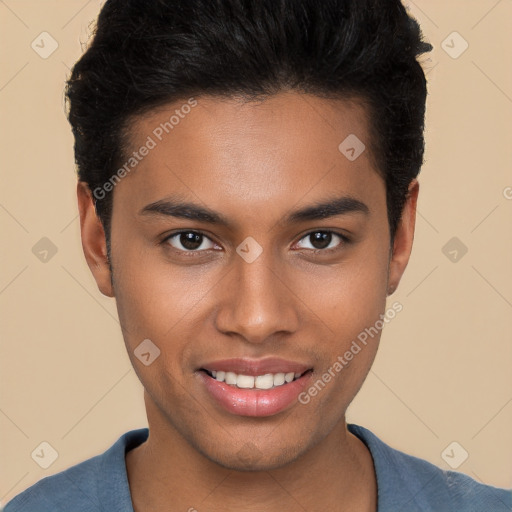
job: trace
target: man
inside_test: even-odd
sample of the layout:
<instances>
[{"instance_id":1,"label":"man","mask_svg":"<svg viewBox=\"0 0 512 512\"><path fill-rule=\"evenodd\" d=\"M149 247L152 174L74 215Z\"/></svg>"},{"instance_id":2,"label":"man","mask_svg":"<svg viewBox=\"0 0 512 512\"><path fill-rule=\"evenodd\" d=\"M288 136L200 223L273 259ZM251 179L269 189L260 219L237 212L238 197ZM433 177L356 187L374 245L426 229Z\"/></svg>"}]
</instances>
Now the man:
<instances>
[{"instance_id":1,"label":"man","mask_svg":"<svg viewBox=\"0 0 512 512\"><path fill-rule=\"evenodd\" d=\"M37 483L8 504L5 511L270 511L512 511L511 492L481 484L462 474L444 470L390 448L364 427L346 423L345 412L366 378L376 354L381 327L401 306L386 304L387 297L396 290L411 254L422 160L426 83L417 57L431 48L398 0L257 0L107 0L100 14L94 40L74 69L67 88L79 176L78 194L83 250L101 293L115 298L128 354L143 385L149 428L126 433L105 453ZM361 335L372 327L378 334L369 339Z\"/></svg>"}]
</instances>

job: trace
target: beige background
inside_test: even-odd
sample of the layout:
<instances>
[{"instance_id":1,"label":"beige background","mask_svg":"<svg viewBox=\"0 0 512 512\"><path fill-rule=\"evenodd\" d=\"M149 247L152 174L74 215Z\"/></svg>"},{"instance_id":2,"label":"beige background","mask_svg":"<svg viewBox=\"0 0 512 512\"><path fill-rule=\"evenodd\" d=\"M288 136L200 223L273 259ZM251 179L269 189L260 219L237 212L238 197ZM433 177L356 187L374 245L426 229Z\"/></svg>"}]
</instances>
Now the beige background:
<instances>
[{"instance_id":1,"label":"beige background","mask_svg":"<svg viewBox=\"0 0 512 512\"><path fill-rule=\"evenodd\" d=\"M435 49L425 62L429 83L426 163L420 175L421 188L415 245L410 263L399 289L388 301L400 301L405 308L385 330L375 365L349 412L349 421L368 427L390 445L449 469L441 453L455 440L470 456L457 469L489 484L512 488L512 187L511 153L512 74L510 64L512 5L511 0L419 0L406 2ZM0 498L3 503L36 481L107 449L126 430L146 426L141 387L125 353L114 303L99 293L82 256L75 200L75 181L71 134L64 114L63 83L87 39L89 25L99 11L102 1L0 0L0 71L1 159L0 218L3 248L0 270L1 352L0 438L1 446ZM58 459L47 469L41 469L30 455L45 440L58 452ZM44 30L58 42L58 49L44 60L30 46ZM48 237L58 250L43 263L31 250L42 237ZM454 236L469 249L457 262L450 261L452 246L441 250ZM443 50L442 41L452 55L462 50L464 42L451 32L457 31L470 46L456 59ZM463 451L457 446L451 456L457 461Z\"/></svg>"}]
</instances>

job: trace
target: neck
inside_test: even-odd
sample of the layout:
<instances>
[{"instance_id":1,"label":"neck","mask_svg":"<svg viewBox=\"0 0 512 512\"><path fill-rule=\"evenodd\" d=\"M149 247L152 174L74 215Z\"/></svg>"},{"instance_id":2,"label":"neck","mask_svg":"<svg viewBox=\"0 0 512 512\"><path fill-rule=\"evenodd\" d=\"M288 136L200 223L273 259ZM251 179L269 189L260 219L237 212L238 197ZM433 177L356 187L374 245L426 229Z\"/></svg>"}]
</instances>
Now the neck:
<instances>
[{"instance_id":1,"label":"neck","mask_svg":"<svg viewBox=\"0 0 512 512\"><path fill-rule=\"evenodd\" d=\"M169 510L169 503L173 506L172 510L217 512L228 510L279 512L283 510L335 510L340 512L352 510L375 512L377 508L377 487L372 457L364 443L348 431L344 417L327 435L311 449L290 463L276 469L260 471L237 471L226 468L209 459L189 444L179 433L163 420L150 421L150 436L146 442L126 454L127 473L135 512L144 512L152 510Z\"/></svg>"}]
</instances>

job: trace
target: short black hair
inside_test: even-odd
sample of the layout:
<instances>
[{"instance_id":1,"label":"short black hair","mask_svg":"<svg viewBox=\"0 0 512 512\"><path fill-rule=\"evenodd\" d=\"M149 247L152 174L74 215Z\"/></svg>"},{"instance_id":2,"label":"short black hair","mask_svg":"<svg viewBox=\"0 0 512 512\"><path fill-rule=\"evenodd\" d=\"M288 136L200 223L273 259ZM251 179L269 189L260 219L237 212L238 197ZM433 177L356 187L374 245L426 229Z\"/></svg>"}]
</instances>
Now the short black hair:
<instances>
[{"instance_id":1,"label":"short black hair","mask_svg":"<svg viewBox=\"0 0 512 512\"><path fill-rule=\"evenodd\" d=\"M204 95L258 99L289 90L331 98L358 98L366 105L369 116L371 153L379 173L385 181L388 219L392 241L402 213L409 184L418 174L423 163L425 105L427 92L425 75L417 57L433 47L423 39L419 25L407 12L400 0L107 0L99 15L91 44L74 66L66 88L68 114L75 140L74 148L79 180L87 183L91 190L103 187L122 163L128 150L130 124L136 117L172 101ZM105 229L108 243L112 208L112 191L95 200L96 211Z\"/></svg>"}]
</instances>

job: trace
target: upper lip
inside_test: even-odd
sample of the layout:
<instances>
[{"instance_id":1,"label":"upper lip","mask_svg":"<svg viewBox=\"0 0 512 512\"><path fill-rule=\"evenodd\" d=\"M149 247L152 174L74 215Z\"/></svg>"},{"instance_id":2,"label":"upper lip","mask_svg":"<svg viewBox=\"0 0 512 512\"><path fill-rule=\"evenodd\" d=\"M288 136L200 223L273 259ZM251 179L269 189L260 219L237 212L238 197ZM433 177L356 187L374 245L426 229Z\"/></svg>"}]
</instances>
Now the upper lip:
<instances>
[{"instance_id":1,"label":"upper lip","mask_svg":"<svg viewBox=\"0 0 512 512\"><path fill-rule=\"evenodd\" d=\"M243 358L232 358L234 359L219 360L207 363L201 366L201 369L209 371L223 371L252 376L257 376L272 373L303 373L312 368L306 364L278 358L255 359Z\"/></svg>"}]
</instances>

